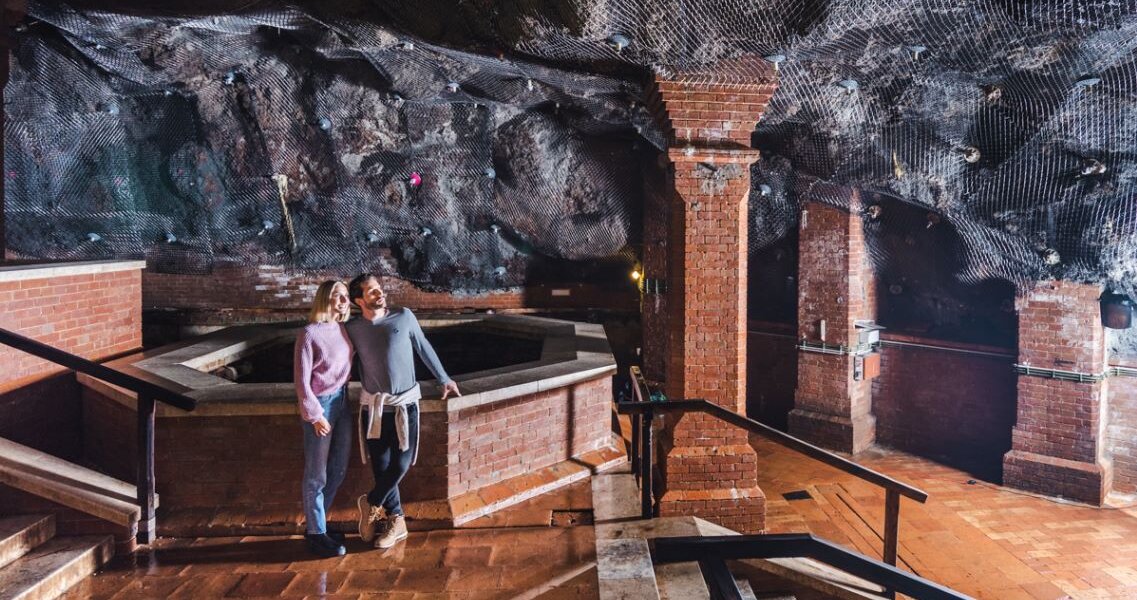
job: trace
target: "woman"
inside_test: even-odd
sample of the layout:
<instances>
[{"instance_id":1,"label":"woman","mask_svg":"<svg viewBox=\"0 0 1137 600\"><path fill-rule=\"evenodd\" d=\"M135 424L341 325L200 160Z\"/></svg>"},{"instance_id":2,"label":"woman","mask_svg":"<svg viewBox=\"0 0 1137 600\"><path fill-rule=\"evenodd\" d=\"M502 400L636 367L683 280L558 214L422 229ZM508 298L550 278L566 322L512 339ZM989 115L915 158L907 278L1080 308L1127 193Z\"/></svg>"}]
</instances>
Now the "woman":
<instances>
[{"instance_id":1,"label":"woman","mask_svg":"<svg viewBox=\"0 0 1137 600\"><path fill-rule=\"evenodd\" d=\"M340 535L337 539L327 535L326 516L346 472L351 442L352 419L347 402L347 384L351 367L353 348L341 323L347 320L350 310L347 287L339 281L325 281L318 287L309 316L309 322L298 336L295 345L294 378L303 430L305 467L302 487L304 512L306 519L306 539L310 552L322 557L341 556L346 552Z\"/></svg>"}]
</instances>

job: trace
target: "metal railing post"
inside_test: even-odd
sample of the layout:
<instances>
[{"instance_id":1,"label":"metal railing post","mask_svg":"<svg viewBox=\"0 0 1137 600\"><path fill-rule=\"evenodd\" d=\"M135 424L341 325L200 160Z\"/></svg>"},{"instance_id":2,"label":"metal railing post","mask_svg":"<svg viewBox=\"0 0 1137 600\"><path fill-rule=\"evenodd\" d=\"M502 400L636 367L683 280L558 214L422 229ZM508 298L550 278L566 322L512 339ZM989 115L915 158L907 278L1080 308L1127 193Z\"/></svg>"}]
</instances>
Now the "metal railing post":
<instances>
[{"instance_id":1,"label":"metal railing post","mask_svg":"<svg viewBox=\"0 0 1137 600\"><path fill-rule=\"evenodd\" d=\"M649 519L654 516L653 497L653 487L652 474L653 470L652 431L653 411L651 405L645 405L646 409L642 414L641 432L642 446L640 451L641 483L641 510L642 518Z\"/></svg>"},{"instance_id":2,"label":"metal railing post","mask_svg":"<svg viewBox=\"0 0 1137 600\"><path fill-rule=\"evenodd\" d=\"M899 508L900 496L897 491L886 489L884 535L883 562L893 566L897 564L898 531L899 519Z\"/></svg>"},{"instance_id":3,"label":"metal railing post","mask_svg":"<svg viewBox=\"0 0 1137 600\"><path fill-rule=\"evenodd\" d=\"M137 498L140 509L137 538L139 544L150 544L156 537L155 492L155 399L147 394L139 393L137 407L137 453Z\"/></svg>"}]
</instances>

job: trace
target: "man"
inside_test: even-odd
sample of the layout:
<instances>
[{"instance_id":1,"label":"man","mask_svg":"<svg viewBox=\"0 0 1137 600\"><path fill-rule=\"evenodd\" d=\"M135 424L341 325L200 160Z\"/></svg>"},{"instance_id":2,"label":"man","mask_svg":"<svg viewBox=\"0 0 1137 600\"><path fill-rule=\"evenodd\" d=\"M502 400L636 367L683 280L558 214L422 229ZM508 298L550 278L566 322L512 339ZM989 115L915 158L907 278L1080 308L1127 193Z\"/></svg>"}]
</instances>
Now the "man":
<instances>
[{"instance_id":1,"label":"man","mask_svg":"<svg viewBox=\"0 0 1137 600\"><path fill-rule=\"evenodd\" d=\"M407 308L388 308L386 295L376 275L364 272L349 283L349 299L361 309L362 317L349 320L345 326L359 360L361 384L361 444L366 443L365 461L370 457L375 484L371 492L358 498L360 536L365 542L374 539L376 547L387 549L408 536L398 485L417 457L420 389L415 376L412 348L442 385L442 400L451 394L460 395L457 384L447 375L413 313ZM386 519L382 518L381 509L386 511Z\"/></svg>"}]
</instances>

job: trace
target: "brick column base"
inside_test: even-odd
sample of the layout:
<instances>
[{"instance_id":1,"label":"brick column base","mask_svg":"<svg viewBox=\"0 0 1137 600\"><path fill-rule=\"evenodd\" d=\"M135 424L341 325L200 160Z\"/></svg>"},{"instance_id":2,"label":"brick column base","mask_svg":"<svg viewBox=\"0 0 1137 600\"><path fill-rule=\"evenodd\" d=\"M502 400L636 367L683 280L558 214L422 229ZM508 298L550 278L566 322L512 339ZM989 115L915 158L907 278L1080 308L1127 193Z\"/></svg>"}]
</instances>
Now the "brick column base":
<instances>
[{"instance_id":1,"label":"brick column base","mask_svg":"<svg viewBox=\"0 0 1137 600\"><path fill-rule=\"evenodd\" d=\"M755 474L757 454L749 444L735 444L723 446L688 446L671 448L663 458L663 469L671 482L659 505L660 516L698 516L711 519L716 523L744 534L764 532L765 528L766 500L765 494L756 484L729 488L708 486L704 489L698 489L701 485L687 486L675 479L687 474L706 473L712 478L733 479L746 473Z\"/></svg>"},{"instance_id":2,"label":"brick column base","mask_svg":"<svg viewBox=\"0 0 1137 600\"><path fill-rule=\"evenodd\" d=\"M1004 485L1046 495L1055 495L1095 505L1101 505L1112 486L1113 473L1112 464L1107 461L1089 463L1053 457L1017 450L1012 450L1004 455Z\"/></svg>"},{"instance_id":3,"label":"brick column base","mask_svg":"<svg viewBox=\"0 0 1137 600\"><path fill-rule=\"evenodd\" d=\"M794 409L789 414L789 430L796 436L818 446L855 455L873 445L875 438L876 418L869 413L851 418L837 415L813 412L802 409Z\"/></svg>"}]
</instances>

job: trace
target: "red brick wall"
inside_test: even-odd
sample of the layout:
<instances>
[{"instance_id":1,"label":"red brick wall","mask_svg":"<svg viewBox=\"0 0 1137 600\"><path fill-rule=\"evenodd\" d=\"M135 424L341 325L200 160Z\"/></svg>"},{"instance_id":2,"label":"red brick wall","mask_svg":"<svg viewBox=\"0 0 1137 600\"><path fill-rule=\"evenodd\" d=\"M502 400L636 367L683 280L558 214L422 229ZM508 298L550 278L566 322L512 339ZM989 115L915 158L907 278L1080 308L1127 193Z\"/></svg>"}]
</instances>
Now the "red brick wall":
<instances>
[{"instance_id":1,"label":"red brick wall","mask_svg":"<svg viewBox=\"0 0 1137 600\"><path fill-rule=\"evenodd\" d=\"M0 436L7 439L68 460L77 461L82 458L81 413L79 398L79 386L72 371L59 374L36 378L29 382L16 382L0 387Z\"/></svg>"},{"instance_id":2,"label":"red brick wall","mask_svg":"<svg viewBox=\"0 0 1137 600\"><path fill-rule=\"evenodd\" d=\"M1016 397L1016 376L1013 370L1014 350L950 344L954 347L991 354L966 354L945 349L885 346L881 350L881 375L873 382L873 410L876 420L877 442L911 453L938 459L994 481L1000 481L1003 455L1011 448L1011 431L1015 421ZM937 346L948 346L945 342L887 335L885 339Z\"/></svg>"},{"instance_id":3,"label":"red brick wall","mask_svg":"<svg viewBox=\"0 0 1137 600\"><path fill-rule=\"evenodd\" d=\"M1102 502L1111 485L1111 472L1103 461L1104 451L1099 434L1103 424L1102 403L1107 383L1063 381L1037 376L1019 375L1018 382L1017 422L1013 434L1013 448L1004 459L1004 480L1008 485L1051 495L1058 495L1094 503ZM1019 302L1019 363L1036 367L1101 375L1105 368L1105 333L1100 321L1099 299L1102 289L1098 286L1059 281L1040 283Z\"/></svg>"},{"instance_id":4,"label":"red brick wall","mask_svg":"<svg viewBox=\"0 0 1137 600\"><path fill-rule=\"evenodd\" d=\"M78 265L45 265L44 271L19 270L20 280L0 281L0 327L93 360L98 360L136 349L141 346L140 273L138 268L102 273L51 275L45 269L78 268ZM81 459L81 435L79 389L74 374L54 364L0 344L0 436L69 460Z\"/></svg>"},{"instance_id":5,"label":"red brick wall","mask_svg":"<svg viewBox=\"0 0 1137 600\"><path fill-rule=\"evenodd\" d=\"M560 388L525 397L459 411L457 420L450 424L447 452L451 462L448 476L451 495L462 493L548 466L580 454L609 445L611 433L610 419L612 395L610 376L564 388Z\"/></svg>"},{"instance_id":6,"label":"red brick wall","mask_svg":"<svg viewBox=\"0 0 1137 600\"><path fill-rule=\"evenodd\" d=\"M760 157L750 146L750 136L777 85L772 71L765 82L731 85L657 78L650 102L668 138L674 194L670 196L667 238L667 291L665 387L669 398L703 398L738 413L746 410L746 315L750 165ZM689 415L668 426L662 440L666 492L660 503L661 515L698 515L747 533L764 528L765 499L756 481L756 456L749 446L744 431L703 415ZM645 311L645 336L655 330ZM658 365L656 356L645 357L645 364ZM644 348L655 353L665 349L653 346Z\"/></svg>"},{"instance_id":7,"label":"red brick wall","mask_svg":"<svg viewBox=\"0 0 1137 600\"><path fill-rule=\"evenodd\" d=\"M876 318L876 287L864 240L863 228L859 214L859 197L851 192L849 211L812 201L804 208L799 227L799 274L798 339L850 347L857 343L855 320ZM855 454L872 444L875 436L870 382L852 380L853 357L847 354L829 354L801 351L798 361L798 379L794 410L789 417L791 433L821 446ZM825 321L825 339L821 339L821 321Z\"/></svg>"},{"instance_id":8,"label":"red brick wall","mask_svg":"<svg viewBox=\"0 0 1137 600\"><path fill-rule=\"evenodd\" d=\"M788 425L788 414L793 408L798 366L798 353L792 325L751 322L748 327L747 344L747 389L746 416L786 432Z\"/></svg>"},{"instance_id":9,"label":"red brick wall","mask_svg":"<svg viewBox=\"0 0 1137 600\"><path fill-rule=\"evenodd\" d=\"M416 501L447 498L608 445L610 436L611 377L605 377L480 408L454 413L423 413L419 457L400 488L404 501ZM155 435L157 488L165 507L212 507L222 504L245 508L299 508L303 449L300 420L294 415L265 416L185 417L159 419ZM104 471L125 481L134 481L134 413L120 404L86 390L84 402L84 420L87 458ZM348 507L354 498L372 486L370 466L361 464L355 433L347 477L336 505Z\"/></svg>"},{"instance_id":10,"label":"red brick wall","mask_svg":"<svg viewBox=\"0 0 1137 600\"><path fill-rule=\"evenodd\" d=\"M306 311L320 282L329 279L351 280L355 273L331 273L291 272L282 267L232 265L216 267L209 275L185 275L146 272L143 277L143 305L149 308L172 308L212 310L232 309ZM395 278L384 278L384 283L394 303L420 310L542 308L596 308L636 310L638 296L632 284L614 289L588 284L545 285L529 287L523 290L478 294L458 295L447 292L432 292L421 290L411 283ZM569 290L569 296L553 296L553 290Z\"/></svg>"},{"instance_id":11,"label":"red brick wall","mask_svg":"<svg viewBox=\"0 0 1137 600\"><path fill-rule=\"evenodd\" d=\"M94 273L0 282L0 328L4 328L89 359L98 360L139 348L141 344L141 271L136 269L104 273ZM20 379L64 370L52 363L4 346L0 346L0 364L5 365L0 377L0 385Z\"/></svg>"},{"instance_id":12,"label":"red brick wall","mask_svg":"<svg viewBox=\"0 0 1137 600\"><path fill-rule=\"evenodd\" d=\"M1108 381L1108 423L1105 440L1106 447L1113 464L1113 489L1118 492L1129 494L1137 493L1137 378L1127 377L1114 377ZM1137 362L1130 362L1124 366L1137 367Z\"/></svg>"}]
</instances>

